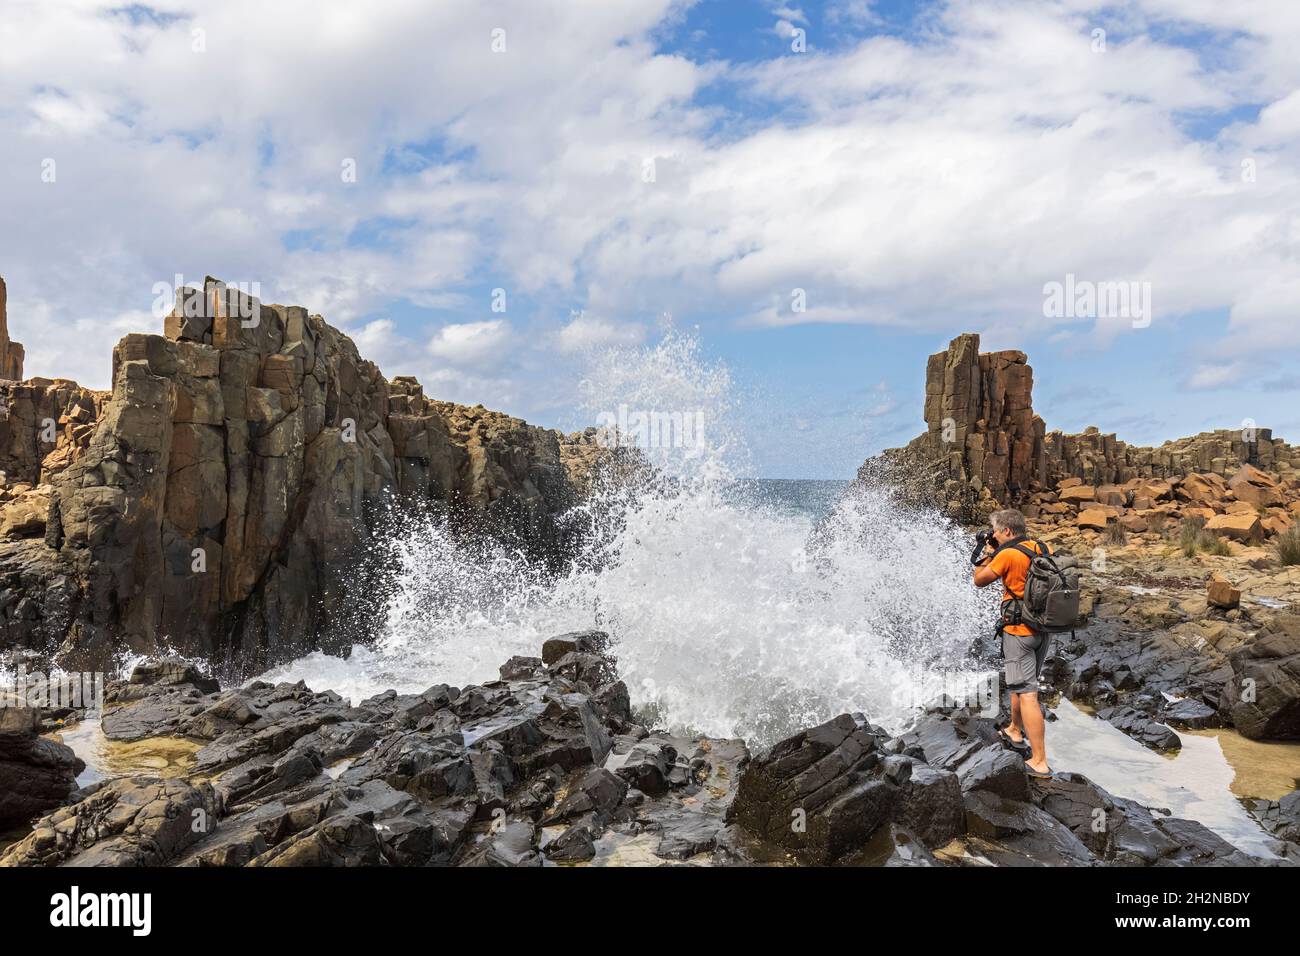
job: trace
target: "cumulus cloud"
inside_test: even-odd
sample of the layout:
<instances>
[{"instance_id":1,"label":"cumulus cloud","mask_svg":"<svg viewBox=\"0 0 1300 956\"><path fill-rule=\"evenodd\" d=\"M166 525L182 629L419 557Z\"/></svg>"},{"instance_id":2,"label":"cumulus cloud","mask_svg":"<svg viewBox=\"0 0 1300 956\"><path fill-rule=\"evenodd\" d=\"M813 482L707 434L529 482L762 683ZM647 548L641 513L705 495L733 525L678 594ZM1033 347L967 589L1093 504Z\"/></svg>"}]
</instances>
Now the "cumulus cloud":
<instances>
[{"instance_id":1,"label":"cumulus cloud","mask_svg":"<svg viewBox=\"0 0 1300 956\"><path fill-rule=\"evenodd\" d=\"M0 27L0 113L10 174L0 185L10 229L0 231L0 267L9 283L13 335L29 344L32 374L74 373L96 386L108 383L104 349L129 315L147 330L152 285L178 272L260 282L266 299L301 302L352 332L395 368L456 379L516 396L530 393L516 377L549 349L637 343L647 316L665 312L752 327L859 322L939 333L978 326L997 339L1121 342L1140 330L1086 319L1065 327L1042 318L1042 285L1065 278L1151 282L1158 329L1211 309L1231 316L1225 336L1194 349L1190 388L1232 383L1252 357L1300 345L1294 258L1300 214L1300 5L1284 0L1232 5L1212 0L959 0L934 5L916 37L868 33L819 50L739 63L674 54L662 39L680 20L687 0L611 4L600 0L392 0L383 4L176 0L153 10L80 0L8 0ZM554 322L526 340L503 321L480 322L476 291L489 277L512 294L612 318ZM839 0L823 20L860 28L880 23L870 2ZM374 320L398 302L439 313L437 329ZM789 26L807 19L790 4L766 8ZM1106 52L1093 52L1091 32L1107 28ZM790 309L794 288L806 290L806 309ZM504 29L505 51L493 53L492 30ZM55 181L41 180L46 159L56 161ZM1178 37L1209 37L1199 51Z\"/></svg>"},{"instance_id":2,"label":"cumulus cloud","mask_svg":"<svg viewBox=\"0 0 1300 956\"><path fill-rule=\"evenodd\" d=\"M445 325L437 331L427 348L428 353L436 358L457 366L473 366L493 363L502 357L510 340L511 328L504 319Z\"/></svg>"},{"instance_id":3,"label":"cumulus cloud","mask_svg":"<svg viewBox=\"0 0 1300 956\"><path fill-rule=\"evenodd\" d=\"M562 351L571 353L609 346L624 346L637 345L644 340L646 328L637 323L617 322L612 320L580 315L561 328L556 335L556 343Z\"/></svg>"}]
</instances>

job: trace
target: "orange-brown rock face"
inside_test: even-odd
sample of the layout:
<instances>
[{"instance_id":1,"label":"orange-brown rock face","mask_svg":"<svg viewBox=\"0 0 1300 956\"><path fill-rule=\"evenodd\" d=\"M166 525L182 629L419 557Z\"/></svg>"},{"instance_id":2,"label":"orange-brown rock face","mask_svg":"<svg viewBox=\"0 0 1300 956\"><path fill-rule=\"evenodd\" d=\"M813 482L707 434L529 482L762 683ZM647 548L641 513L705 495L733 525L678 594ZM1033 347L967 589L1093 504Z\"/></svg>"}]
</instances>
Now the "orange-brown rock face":
<instances>
[{"instance_id":1,"label":"orange-brown rock face","mask_svg":"<svg viewBox=\"0 0 1300 956\"><path fill-rule=\"evenodd\" d=\"M899 464L908 481L920 474L921 485L933 485L933 492L952 513L972 516L992 508L995 503L1021 498L1044 480L1043 423L1032 410L1033 373L1023 352L1012 350L979 354L979 335L967 333L953 339L947 350L928 357L924 414L927 430L905 448L885 453L889 465ZM900 477L900 471L893 471L891 479ZM860 474L867 475L870 464Z\"/></svg>"},{"instance_id":2,"label":"orange-brown rock face","mask_svg":"<svg viewBox=\"0 0 1300 956\"><path fill-rule=\"evenodd\" d=\"M862 466L861 478L881 476L906 487L908 494L940 505L953 516L978 522L997 506L1032 506L1041 513L1120 505L1127 491L1144 480L1178 482L1184 496L1203 486L1253 508L1277 510L1276 523L1286 523L1284 513L1292 498L1281 483L1300 474L1300 449L1274 438L1269 428L1223 429L1165 443L1157 448L1130 445L1092 426L1080 434L1048 433L1032 407L1033 374L1023 352L1011 350L980 354L978 335L967 333L953 339L946 350L929 356L926 373L925 432L902 449L889 450ZM1154 498L1151 487L1136 496L1139 505Z\"/></svg>"},{"instance_id":3,"label":"orange-brown rock face","mask_svg":"<svg viewBox=\"0 0 1300 956\"><path fill-rule=\"evenodd\" d=\"M12 381L21 381L23 377L24 357L24 348L20 343L10 341L7 322L7 290L4 280L0 276L0 379Z\"/></svg>"}]
</instances>

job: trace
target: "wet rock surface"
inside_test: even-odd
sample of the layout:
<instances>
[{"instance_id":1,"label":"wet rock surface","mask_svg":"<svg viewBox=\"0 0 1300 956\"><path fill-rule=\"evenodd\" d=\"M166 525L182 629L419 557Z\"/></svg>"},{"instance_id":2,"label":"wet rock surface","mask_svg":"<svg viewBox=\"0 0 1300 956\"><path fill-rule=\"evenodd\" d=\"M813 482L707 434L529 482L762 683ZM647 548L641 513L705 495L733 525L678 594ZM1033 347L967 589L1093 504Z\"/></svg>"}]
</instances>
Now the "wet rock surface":
<instances>
[{"instance_id":1,"label":"wet rock surface","mask_svg":"<svg viewBox=\"0 0 1300 956\"><path fill-rule=\"evenodd\" d=\"M1230 656L1233 676L1228 682L1220 703L1220 712L1245 735L1257 739L1300 739L1300 616L1289 614L1276 617L1248 644L1234 650Z\"/></svg>"},{"instance_id":2,"label":"wet rock surface","mask_svg":"<svg viewBox=\"0 0 1300 956\"><path fill-rule=\"evenodd\" d=\"M1300 845L1300 789L1276 801L1264 800L1249 801L1251 811L1263 827L1279 839L1291 843Z\"/></svg>"},{"instance_id":3,"label":"wet rock surface","mask_svg":"<svg viewBox=\"0 0 1300 956\"><path fill-rule=\"evenodd\" d=\"M174 659L146 659L127 681L109 683L101 728L109 739L135 741L170 735L203 744L184 778L130 775L52 796L63 804L36 821L30 833L0 856L0 865L353 866L535 866L613 863L879 865L1242 865L1259 863L1199 824L1113 796L1076 773L1041 782L1027 777L1022 758L999 742L993 721L966 710L932 710L896 737L859 714L845 714L792 736L755 756L742 740L673 736L634 719L603 632L582 632L550 640L537 658L515 658L502 666L503 679L462 688L439 684L417 694L386 692L353 705L331 692L263 681L224 691L191 665ZM1291 840L1297 826L1293 799L1255 808L1280 840Z\"/></svg>"},{"instance_id":4,"label":"wet rock surface","mask_svg":"<svg viewBox=\"0 0 1300 956\"><path fill-rule=\"evenodd\" d=\"M84 764L66 745L42 736L42 711L12 694L0 694L0 826L7 827L27 823L35 816L61 804L76 785L76 777L84 768Z\"/></svg>"}]
</instances>

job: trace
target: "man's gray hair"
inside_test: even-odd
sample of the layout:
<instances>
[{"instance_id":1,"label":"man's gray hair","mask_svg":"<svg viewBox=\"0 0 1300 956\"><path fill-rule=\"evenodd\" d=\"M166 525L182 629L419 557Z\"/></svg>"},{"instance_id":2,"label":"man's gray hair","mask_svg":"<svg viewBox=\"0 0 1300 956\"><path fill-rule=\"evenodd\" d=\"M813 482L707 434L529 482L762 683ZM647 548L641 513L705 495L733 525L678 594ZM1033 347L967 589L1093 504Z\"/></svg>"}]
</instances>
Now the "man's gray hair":
<instances>
[{"instance_id":1,"label":"man's gray hair","mask_svg":"<svg viewBox=\"0 0 1300 956\"><path fill-rule=\"evenodd\" d=\"M1015 509L1004 509L991 514L991 523L997 529L1009 531L1018 536L1026 534L1026 519L1020 511Z\"/></svg>"}]
</instances>

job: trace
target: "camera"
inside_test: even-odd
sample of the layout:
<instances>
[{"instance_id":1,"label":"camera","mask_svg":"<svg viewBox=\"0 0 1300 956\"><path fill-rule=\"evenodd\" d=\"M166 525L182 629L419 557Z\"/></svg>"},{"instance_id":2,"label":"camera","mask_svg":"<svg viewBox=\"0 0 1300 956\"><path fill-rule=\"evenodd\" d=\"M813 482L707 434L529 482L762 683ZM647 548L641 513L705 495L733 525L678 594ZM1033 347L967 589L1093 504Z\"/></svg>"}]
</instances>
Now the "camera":
<instances>
[{"instance_id":1,"label":"camera","mask_svg":"<svg viewBox=\"0 0 1300 956\"><path fill-rule=\"evenodd\" d=\"M994 533L991 529L985 528L976 533L976 545L971 555L971 561L972 565L979 565L985 556L985 552L990 544L995 543L993 537Z\"/></svg>"}]
</instances>

